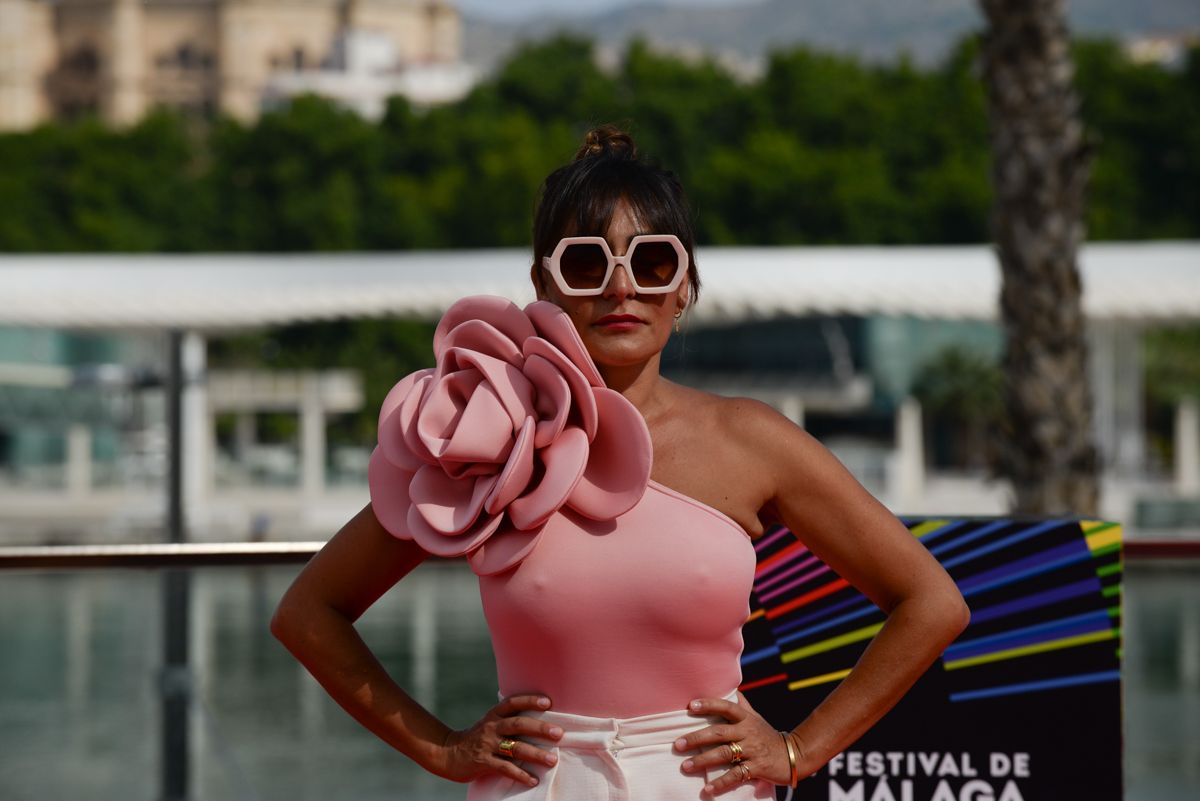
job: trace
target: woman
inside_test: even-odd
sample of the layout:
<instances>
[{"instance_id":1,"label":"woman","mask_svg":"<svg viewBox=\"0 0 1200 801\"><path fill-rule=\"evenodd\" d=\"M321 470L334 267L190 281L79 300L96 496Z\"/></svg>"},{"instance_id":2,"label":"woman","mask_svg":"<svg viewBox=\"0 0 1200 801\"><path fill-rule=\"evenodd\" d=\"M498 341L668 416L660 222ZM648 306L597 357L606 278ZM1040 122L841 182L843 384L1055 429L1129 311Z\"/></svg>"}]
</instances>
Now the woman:
<instances>
[{"instance_id":1,"label":"woman","mask_svg":"<svg viewBox=\"0 0 1200 801\"><path fill-rule=\"evenodd\" d=\"M859 485L826 449L773 409L751 400L719 397L671 383L659 374L661 350L699 289L689 214L675 176L639 160L631 137L607 126L591 132L575 160L548 176L535 218L532 278L539 300L523 310L496 298L470 298L448 311L434 336L438 367L405 377L388 396L380 415L380 443L371 461L371 501L304 568L279 605L271 629L348 712L388 743L440 777L471 784L469 798L659 799L772 798L774 785L795 785L855 740L890 708L966 625L968 612L953 582L909 532ZM852 672L793 731L777 732L737 692L741 636L755 560L751 541L777 522L797 533L812 551L888 613L887 621ZM452 731L394 684L355 632L352 621L429 554L465 556L476 571L496 652L502 700L468 730Z\"/></svg>"}]
</instances>

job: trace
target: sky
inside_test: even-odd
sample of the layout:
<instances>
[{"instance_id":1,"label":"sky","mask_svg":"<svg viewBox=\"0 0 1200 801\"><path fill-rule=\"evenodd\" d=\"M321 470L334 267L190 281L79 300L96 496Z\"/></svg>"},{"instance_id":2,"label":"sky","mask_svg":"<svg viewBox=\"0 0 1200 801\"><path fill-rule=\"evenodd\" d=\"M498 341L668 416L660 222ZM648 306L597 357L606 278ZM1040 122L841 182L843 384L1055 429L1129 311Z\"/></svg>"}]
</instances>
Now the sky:
<instances>
[{"instance_id":1,"label":"sky","mask_svg":"<svg viewBox=\"0 0 1200 801\"><path fill-rule=\"evenodd\" d=\"M457 0L457 4L462 12L475 16L508 20L517 19L539 13L552 12L568 14L578 14L604 11L626 6L645 4L648 0ZM731 5L739 3L753 2L755 0L652 0L661 3L680 6L695 5Z\"/></svg>"}]
</instances>

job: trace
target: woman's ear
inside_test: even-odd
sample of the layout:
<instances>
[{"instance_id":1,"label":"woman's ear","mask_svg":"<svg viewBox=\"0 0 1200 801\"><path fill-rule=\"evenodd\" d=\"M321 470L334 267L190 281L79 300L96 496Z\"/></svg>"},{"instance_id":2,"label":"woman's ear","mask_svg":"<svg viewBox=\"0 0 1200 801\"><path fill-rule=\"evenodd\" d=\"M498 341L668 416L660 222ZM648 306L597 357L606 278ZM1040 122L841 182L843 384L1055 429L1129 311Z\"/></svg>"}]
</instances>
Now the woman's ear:
<instances>
[{"instance_id":1,"label":"woman's ear","mask_svg":"<svg viewBox=\"0 0 1200 801\"><path fill-rule=\"evenodd\" d=\"M538 300L547 300L545 289L543 273L536 264L532 264L530 272L530 277L535 289L536 296Z\"/></svg>"}]
</instances>

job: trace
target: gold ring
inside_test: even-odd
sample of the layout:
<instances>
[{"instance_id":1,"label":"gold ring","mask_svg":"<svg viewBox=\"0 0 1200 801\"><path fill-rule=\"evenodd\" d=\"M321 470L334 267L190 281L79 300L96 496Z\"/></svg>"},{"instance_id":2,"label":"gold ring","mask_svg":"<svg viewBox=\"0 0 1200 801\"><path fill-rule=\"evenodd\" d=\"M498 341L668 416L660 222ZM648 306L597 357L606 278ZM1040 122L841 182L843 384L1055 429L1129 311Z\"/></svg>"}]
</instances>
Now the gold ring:
<instances>
[{"instance_id":1,"label":"gold ring","mask_svg":"<svg viewBox=\"0 0 1200 801\"><path fill-rule=\"evenodd\" d=\"M737 765L743 761L743 750L739 742L729 742L728 744L732 754L730 764Z\"/></svg>"},{"instance_id":2,"label":"gold ring","mask_svg":"<svg viewBox=\"0 0 1200 801\"><path fill-rule=\"evenodd\" d=\"M741 770L742 777L740 781L745 782L749 780L751 772L747 765L741 764L738 766Z\"/></svg>"},{"instance_id":3,"label":"gold ring","mask_svg":"<svg viewBox=\"0 0 1200 801\"><path fill-rule=\"evenodd\" d=\"M516 745L516 741L507 738L500 740L498 747L498 751L501 756L511 759L514 758L514 749Z\"/></svg>"}]
</instances>

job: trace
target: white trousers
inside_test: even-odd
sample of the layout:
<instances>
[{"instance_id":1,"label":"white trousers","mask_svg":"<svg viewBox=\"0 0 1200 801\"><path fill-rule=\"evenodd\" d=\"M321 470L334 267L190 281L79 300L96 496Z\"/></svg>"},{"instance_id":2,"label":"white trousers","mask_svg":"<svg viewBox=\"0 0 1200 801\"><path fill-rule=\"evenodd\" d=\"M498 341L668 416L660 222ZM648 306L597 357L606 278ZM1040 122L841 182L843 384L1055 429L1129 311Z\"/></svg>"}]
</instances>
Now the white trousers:
<instances>
[{"instance_id":1,"label":"white trousers","mask_svg":"<svg viewBox=\"0 0 1200 801\"><path fill-rule=\"evenodd\" d=\"M625 719L590 717L553 711L524 713L562 727L564 734L557 743L540 739L528 740L540 748L558 754L556 765L520 762L522 768L538 778L538 786L532 787L495 773L470 784L466 801L645 801L708 801L714 797L703 792L704 785L729 769L728 765L696 773L684 773L680 766L688 754L675 751L673 744L678 737L720 720L675 711ZM721 801L746 801L775 798L774 786L769 782L752 780L715 797Z\"/></svg>"}]
</instances>

